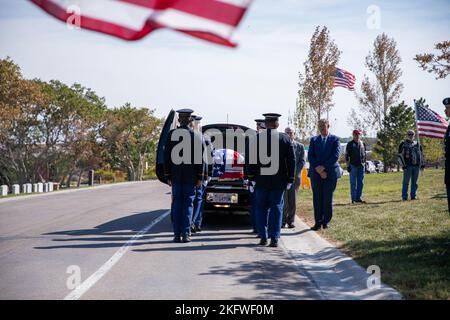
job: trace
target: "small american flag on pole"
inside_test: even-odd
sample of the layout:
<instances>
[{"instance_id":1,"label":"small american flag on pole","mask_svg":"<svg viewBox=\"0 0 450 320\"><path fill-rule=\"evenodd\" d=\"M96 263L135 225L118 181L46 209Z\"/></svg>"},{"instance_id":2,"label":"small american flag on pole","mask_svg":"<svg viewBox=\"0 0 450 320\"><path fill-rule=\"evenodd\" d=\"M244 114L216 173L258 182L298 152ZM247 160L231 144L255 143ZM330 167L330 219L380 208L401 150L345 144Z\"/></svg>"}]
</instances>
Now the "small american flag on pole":
<instances>
[{"instance_id":1,"label":"small american flag on pole","mask_svg":"<svg viewBox=\"0 0 450 320\"><path fill-rule=\"evenodd\" d=\"M356 79L355 75L345 70L340 68L336 68L336 71L334 77L334 81L333 86L336 87L342 87L346 88L351 91L354 91L354 87Z\"/></svg>"},{"instance_id":2,"label":"small american flag on pole","mask_svg":"<svg viewBox=\"0 0 450 320\"><path fill-rule=\"evenodd\" d=\"M416 104L416 120L418 135L420 136L432 138L444 139L445 134L448 126L448 122L436 112L426 107Z\"/></svg>"},{"instance_id":3,"label":"small american flag on pole","mask_svg":"<svg viewBox=\"0 0 450 320\"><path fill-rule=\"evenodd\" d=\"M67 23L71 23L75 20L80 24L75 26L108 34L126 40L139 40L156 29L167 28L181 32L208 41L231 47L237 46L230 39L234 31L240 22L252 0L30 0L50 14Z\"/></svg>"}]
</instances>

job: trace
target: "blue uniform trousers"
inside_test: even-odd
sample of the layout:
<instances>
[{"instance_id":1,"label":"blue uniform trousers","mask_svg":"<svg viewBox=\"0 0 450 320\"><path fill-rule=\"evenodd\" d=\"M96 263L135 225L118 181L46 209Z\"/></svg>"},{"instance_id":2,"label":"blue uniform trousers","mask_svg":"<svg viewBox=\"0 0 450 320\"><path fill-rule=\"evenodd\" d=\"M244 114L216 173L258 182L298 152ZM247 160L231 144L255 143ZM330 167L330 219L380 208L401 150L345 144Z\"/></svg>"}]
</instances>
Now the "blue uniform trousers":
<instances>
[{"instance_id":1,"label":"blue uniform trousers","mask_svg":"<svg viewBox=\"0 0 450 320\"><path fill-rule=\"evenodd\" d=\"M250 217L252 226L254 231L257 231L257 220L256 215L257 209L256 192L254 189L254 192L250 192L250 205L251 203L250 212Z\"/></svg>"},{"instance_id":2,"label":"blue uniform trousers","mask_svg":"<svg viewBox=\"0 0 450 320\"><path fill-rule=\"evenodd\" d=\"M199 187L195 187L195 196L193 204L194 205L192 221L192 224L196 226L201 226L202 221L203 217L203 209L204 203L203 198L204 192L206 187L203 184Z\"/></svg>"},{"instance_id":3,"label":"blue uniform trousers","mask_svg":"<svg viewBox=\"0 0 450 320\"><path fill-rule=\"evenodd\" d=\"M180 236L184 234L189 234L190 228L193 212L193 203L195 195L195 186L191 184L172 182L172 207L173 228L175 236Z\"/></svg>"},{"instance_id":4,"label":"blue uniform trousers","mask_svg":"<svg viewBox=\"0 0 450 320\"><path fill-rule=\"evenodd\" d=\"M322 225L327 224L331 221L332 217L333 205L333 194L336 188L337 182L337 178L332 178L322 179L318 174L314 174L311 180L311 184L313 193L313 200L315 223L317 225Z\"/></svg>"},{"instance_id":5,"label":"blue uniform trousers","mask_svg":"<svg viewBox=\"0 0 450 320\"><path fill-rule=\"evenodd\" d=\"M281 229L283 208L283 196L285 191L284 189L276 190L269 190L256 186L255 190L256 194L257 211L256 213L257 229L259 236L263 239L267 239L268 235L272 239L278 239L281 233ZM268 226L270 223L270 231Z\"/></svg>"}]
</instances>

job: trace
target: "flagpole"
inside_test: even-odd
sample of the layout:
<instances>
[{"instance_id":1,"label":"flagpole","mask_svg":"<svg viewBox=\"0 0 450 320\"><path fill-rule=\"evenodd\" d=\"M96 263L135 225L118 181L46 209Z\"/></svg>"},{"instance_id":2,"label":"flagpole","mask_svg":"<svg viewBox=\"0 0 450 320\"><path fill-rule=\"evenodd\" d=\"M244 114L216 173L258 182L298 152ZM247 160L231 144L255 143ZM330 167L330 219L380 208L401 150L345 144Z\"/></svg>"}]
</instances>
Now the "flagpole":
<instances>
[{"instance_id":1,"label":"flagpole","mask_svg":"<svg viewBox=\"0 0 450 320\"><path fill-rule=\"evenodd\" d=\"M420 157L420 165L424 164L423 163L423 154L421 150L421 146L419 132L417 122L418 124L418 113L416 100L414 98L415 116L415 121L417 136L417 140L419 149ZM423 172L422 169L421 171Z\"/></svg>"}]
</instances>

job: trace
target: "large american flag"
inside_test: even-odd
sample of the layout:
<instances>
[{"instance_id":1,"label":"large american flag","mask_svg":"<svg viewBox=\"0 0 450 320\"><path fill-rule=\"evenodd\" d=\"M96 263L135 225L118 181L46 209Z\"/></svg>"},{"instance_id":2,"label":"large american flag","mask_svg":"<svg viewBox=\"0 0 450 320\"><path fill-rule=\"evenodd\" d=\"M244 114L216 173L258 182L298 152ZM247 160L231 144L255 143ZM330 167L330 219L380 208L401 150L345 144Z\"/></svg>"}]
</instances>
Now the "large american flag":
<instances>
[{"instance_id":1,"label":"large american flag","mask_svg":"<svg viewBox=\"0 0 450 320\"><path fill-rule=\"evenodd\" d=\"M356 77L351 73L345 70L340 68L336 68L336 71L334 77L334 81L333 85L334 87L338 87L338 86L346 88L352 91L354 91L354 87L356 79Z\"/></svg>"},{"instance_id":2,"label":"large american flag","mask_svg":"<svg viewBox=\"0 0 450 320\"><path fill-rule=\"evenodd\" d=\"M240 22L252 0L30 0L35 4L60 20L74 24L79 27L101 32L127 40L139 40L149 33L160 28L167 28L182 32L198 38L231 47L237 46L230 39L233 32ZM79 25L73 22L79 21Z\"/></svg>"},{"instance_id":3,"label":"large american flag","mask_svg":"<svg viewBox=\"0 0 450 320\"><path fill-rule=\"evenodd\" d=\"M426 107L420 105L416 105L417 127L419 137L420 136L432 138L444 139L446 131L448 126L448 122L442 117L434 111Z\"/></svg>"}]
</instances>

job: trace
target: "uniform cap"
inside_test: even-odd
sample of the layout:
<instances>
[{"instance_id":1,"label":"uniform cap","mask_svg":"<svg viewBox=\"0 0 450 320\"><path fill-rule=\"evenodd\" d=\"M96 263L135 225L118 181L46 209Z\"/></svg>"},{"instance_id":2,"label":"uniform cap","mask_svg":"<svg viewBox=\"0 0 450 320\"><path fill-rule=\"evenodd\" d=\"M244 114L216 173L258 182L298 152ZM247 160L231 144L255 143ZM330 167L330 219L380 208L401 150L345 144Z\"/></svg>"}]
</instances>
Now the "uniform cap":
<instances>
[{"instance_id":1,"label":"uniform cap","mask_svg":"<svg viewBox=\"0 0 450 320\"><path fill-rule=\"evenodd\" d=\"M443 100L443 104L447 106L448 105L450 105L450 97L448 97Z\"/></svg>"},{"instance_id":2,"label":"uniform cap","mask_svg":"<svg viewBox=\"0 0 450 320\"><path fill-rule=\"evenodd\" d=\"M202 117L201 116L193 115L192 116L192 117L194 121L198 121L202 120Z\"/></svg>"},{"instance_id":3,"label":"uniform cap","mask_svg":"<svg viewBox=\"0 0 450 320\"><path fill-rule=\"evenodd\" d=\"M190 116L194 111L191 109L184 108L186 109L181 109L177 110L177 113L180 115Z\"/></svg>"},{"instance_id":4,"label":"uniform cap","mask_svg":"<svg viewBox=\"0 0 450 320\"><path fill-rule=\"evenodd\" d=\"M262 115L265 117L265 121L278 121L279 117L281 117L281 114L275 113L266 113Z\"/></svg>"},{"instance_id":5,"label":"uniform cap","mask_svg":"<svg viewBox=\"0 0 450 320\"><path fill-rule=\"evenodd\" d=\"M264 123L266 121L263 119L255 119L254 121L258 124Z\"/></svg>"}]
</instances>

